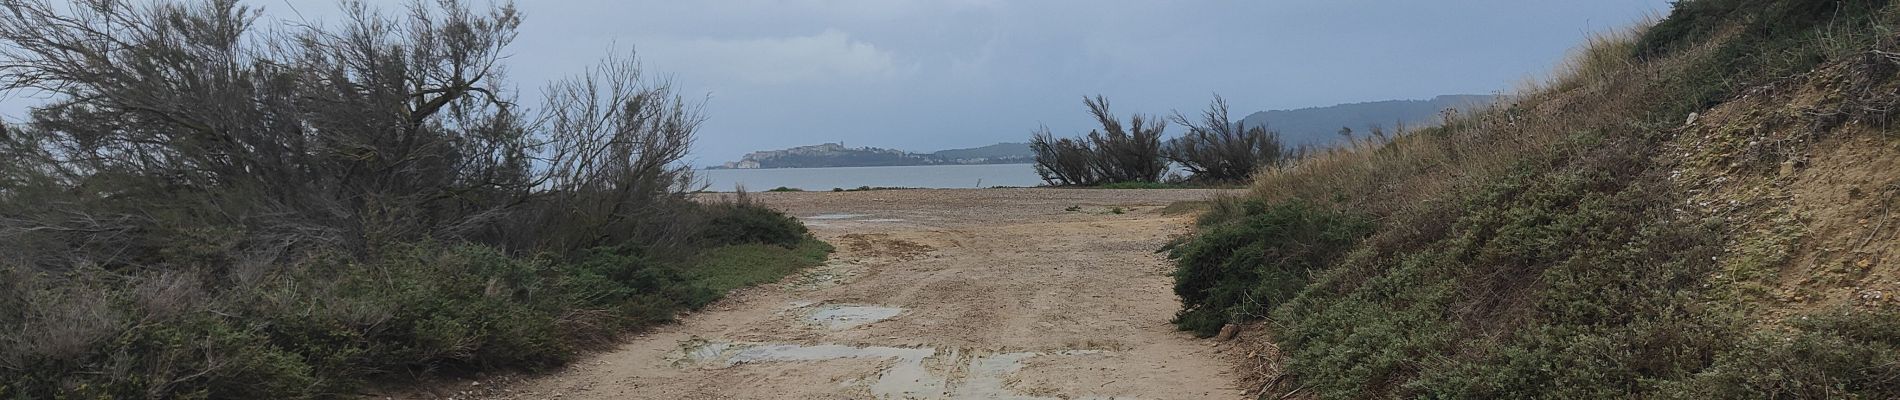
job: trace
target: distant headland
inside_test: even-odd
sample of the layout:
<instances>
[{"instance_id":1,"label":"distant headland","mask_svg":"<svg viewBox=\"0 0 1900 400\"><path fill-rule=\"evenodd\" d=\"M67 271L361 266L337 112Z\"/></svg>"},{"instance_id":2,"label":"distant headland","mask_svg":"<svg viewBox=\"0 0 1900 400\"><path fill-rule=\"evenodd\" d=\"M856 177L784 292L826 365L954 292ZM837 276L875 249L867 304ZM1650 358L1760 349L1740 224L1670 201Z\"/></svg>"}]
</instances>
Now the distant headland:
<instances>
[{"instance_id":1,"label":"distant headland","mask_svg":"<svg viewBox=\"0 0 1900 400\"><path fill-rule=\"evenodd\" d=\"M827 143L779 150L758 151L747 154L740 160L707 167L707 169L810 168L837 167L996 164L1030 163L1034 161L1033 155L1027 143L1001 143L982 147L946 150L928 153L918 153L899 150L873 147L847 147L842 143Z\"/></svg>"},{"instance_id":2,"label":"distant headland","mask_svg":"<svg viewBox=\"0 0 1900 400\"><path fill-rule=\"evenodd\" d=\"M1265 126L1278 133L1281 141L1290 146L1325 148L1339 143L1341 128L1371 131L1383 126L1392 128L1436 124L1446 110L1465 112L1484 108L1501 99L1495 95L1444 95L1424 100L1388 100L1286 110L1261 111L1250 114L1242 120L1249 126ZM801 168L1034 163L1034 155L1027 143L1001 143L982 147L922 153L875 147L847 147L842 143L827 143L777 150L758 151L745 155L742 159L705 168L716 169Z\"/></svg>"}]
</instances>

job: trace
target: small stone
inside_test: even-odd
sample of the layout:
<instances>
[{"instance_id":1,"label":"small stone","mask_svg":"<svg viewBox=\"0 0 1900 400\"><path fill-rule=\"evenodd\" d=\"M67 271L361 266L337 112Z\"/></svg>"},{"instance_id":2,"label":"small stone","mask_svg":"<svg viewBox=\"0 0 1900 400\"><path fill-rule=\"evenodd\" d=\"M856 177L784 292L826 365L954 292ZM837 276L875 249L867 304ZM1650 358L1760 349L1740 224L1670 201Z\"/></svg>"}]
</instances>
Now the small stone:
<instances>
[{"instance_id":1,"label":"small stone","mask_svg":"<svg viewBox=\"0 0 1900 400\"><path fill-rule=\"evenodd\" d=\"M1214 339L1218 341L1225 341L1233 339L1238 334L1239 325L1230 323L1223 326Z\"/></svg>"}]
</instances>

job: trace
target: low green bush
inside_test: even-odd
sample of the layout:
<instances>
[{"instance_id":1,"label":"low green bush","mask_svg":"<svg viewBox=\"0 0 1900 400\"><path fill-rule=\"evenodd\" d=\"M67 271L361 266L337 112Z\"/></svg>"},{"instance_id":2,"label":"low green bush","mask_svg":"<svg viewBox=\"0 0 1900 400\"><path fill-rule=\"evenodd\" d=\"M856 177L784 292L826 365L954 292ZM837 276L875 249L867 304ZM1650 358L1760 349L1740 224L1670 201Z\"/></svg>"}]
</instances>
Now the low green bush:
<instances>
[{"instance_id":1,"label":"low green bush","mask_svg":"<svg viewBox=\"0 0 1900 400\"><path fill-rule=\"evenodd\" d=\"M1889 308L1868 310L1843 309L1798 317L1790 321L1795 332L1761 332L1744 339L1716 358L1714 365L1691 379L1669 384L1666 397L1689 399L1714 398L1786 399L1885 399L1900 394L1900 310Z\"/></svg>"},{"instance_id":2,"label":"low green bush","mask_svg":"<svg viewBox=\"0 0 1900 400\"><path fill-rule=\"evenodd\" d=\"M345 261L345 257L317 258L268 272L253 283L206 290L200 275L123 273L91 268L51 277L3 265L0 319L0 342L0 398L300 398L348 396L369 379L434 371L549 368L571 360L580 349L605 343L624 332L670 320L679 312L704 306L732 289L776 280L805 267L821 263L831 248L799 231L793 246L755 241L765 237L733 238L738 244L705 248L683 258L655 257L638 246L600 247L569 261L509 255L485 245L430 242L391 245L368 262ZM733 212L753 212L754 206L740 206Z\"/></svg>"},{"instance_id":3,"label":"low green bush","mask_svg":"<svg viewBox=\"0 0 1900 400\"><path fill-rule=\"evenodd\" d=\"M772 282L803 268L819 265L833 249L828 243L814 239L807 239L790 249L774 245L760 244L745 244L726 246L704 250L692 259L688 275L696 284L712 293L722 293L736 288Z\"/></svg>"},{"instance_id":4,"label":"low green bush","mask_svg":"<svg viewBox=\"0 0 1900 400\"><path fill-rule=\"evenodd\" d=\"M1171 255L1177 262L1175 292L1182 299L1183 308L1174 321L1179 327L1204 337L1213 335L1225 324L1258 317L1292 296L1304 287L1311 272L1329 265L1372 229L1372 224L1365 218L1320 208L1301 202L1269 204L1251 200L1243 205L1244 215L1237 220L1207 229L1195 240L1175 248Z\"/></svg>"},{"instance_id":5,"label":"low green bush","mask_svg":"<svg viewBox=\"0 0 1900 400\"><path fill-rule=\"evenodd\" d=\"M789 248L795 247L808 236L807 228L796 219L776 210L760 206L744 204L716 204L706 206L709 217L699 236L707 245L720 246L753 243L771 244Z\"/></svg>"}]
</instances>

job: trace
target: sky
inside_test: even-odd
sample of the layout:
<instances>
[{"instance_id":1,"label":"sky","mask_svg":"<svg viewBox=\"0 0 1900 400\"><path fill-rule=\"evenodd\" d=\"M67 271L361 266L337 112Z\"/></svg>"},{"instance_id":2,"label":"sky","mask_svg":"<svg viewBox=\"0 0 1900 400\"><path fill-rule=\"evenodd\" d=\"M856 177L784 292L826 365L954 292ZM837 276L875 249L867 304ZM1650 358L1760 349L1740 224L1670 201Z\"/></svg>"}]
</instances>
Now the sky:
<instances>
[{"instance_id":1,"label":"sky","mask_svg":"<svg viewBox=\"0 0 1900 400\"><path fill-rule=\"evenodd\" d=\"M1031 0L725 0L719 1L521 0L516 3L525 18L509 56L509 77L523 100L538 99L539 86L583 70L610 53L635 52L652 78L669 78L686 96L703 100L706 118L689 162L700 166L735 160L747 152L830 142L921 151L1025 141L1041 125L1060 135L1085 134L1092 124L1081 101L1084 95L1106 95L1117 114L1195 112L1217 92L1231 104L1236 118L1255 111L1395 99L1422 99L1443 94L1505 93L1525 80L1546 75L1570 50L1594 32L1621 28L1667 11L1668 0L1275 0L1241 1ZM247 0L243 3L263 8L267 20L332 20L341 13L333 0ZM8 121L18 121L20 97L6 98ZM368 1L395 12L402 2Z\"/></svg>"}]
</instances>

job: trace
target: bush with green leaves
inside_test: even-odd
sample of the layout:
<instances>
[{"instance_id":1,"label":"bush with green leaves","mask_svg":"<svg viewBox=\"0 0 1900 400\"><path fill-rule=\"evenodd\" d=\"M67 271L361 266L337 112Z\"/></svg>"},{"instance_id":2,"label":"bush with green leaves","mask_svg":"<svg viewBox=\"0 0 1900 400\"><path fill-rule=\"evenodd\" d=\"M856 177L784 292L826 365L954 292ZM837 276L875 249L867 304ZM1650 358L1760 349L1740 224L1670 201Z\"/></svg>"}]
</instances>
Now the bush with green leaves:
<instances>
[{"instance_id":1,"label":"bush with green leaves","mask_svg":"<svg viewBox=\"0 0 1900 400\"><path fill-rule=\"evenodd\" d=\"M1204 337L1213 335L1225 324L1259 318L1300 291L1307 283L1309 275L1332 264L1373 229L1369 219L1299 202L1291 202L1268 205L1257 200L1243 203L1243 215L1236 220L1205 229L1195 240L1173 249L1171 256L1177 263L1174 292L1181 298L1183 308L1174 321L1179 327Z\"/></svg>"},{"instance_id":2,"label":"bush with green leaves","mask_svg":"<svg viewBox=\"0 0 1900 400\"><path fill-rule=\"evenodd\" d=\"M708 217L698 235L704 243L715 246L754 243L772 244L790 248L796 246L808 236L808 229L795 218L776 210L759 206L739 204L716 204L705 207Z\"/></svg>"},{"instance_id":3,"label":"bush with green leaves","mask_svg":"<svg viewBox=\"0 0 1900 400\"><path fill-rule=\"evenodd\" d=\"M1668 397L1688 399L1706 398L1799 399L1833 398L1844 399L1888 399L1900 392L1900 328L1900 309L1887 307L1873 310L1839 309L1795 317L1788 322L1796 331L1783 333L1760 333L1742 338L1734 348L1719 354L1711 367L1684 381L1671 383L1665 392Z\"/></svg>"}]
</instances>

